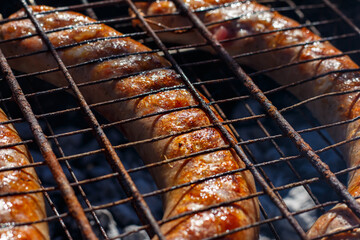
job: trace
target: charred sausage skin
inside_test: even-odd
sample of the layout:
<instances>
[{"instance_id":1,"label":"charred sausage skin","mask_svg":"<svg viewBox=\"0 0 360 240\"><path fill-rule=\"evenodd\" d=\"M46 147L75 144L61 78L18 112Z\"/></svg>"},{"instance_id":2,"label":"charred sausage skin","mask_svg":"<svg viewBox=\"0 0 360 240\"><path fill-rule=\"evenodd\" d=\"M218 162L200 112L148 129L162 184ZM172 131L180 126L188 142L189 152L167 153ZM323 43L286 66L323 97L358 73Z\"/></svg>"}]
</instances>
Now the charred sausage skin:
<instances>
[{"instance_id":1,"label":"charred sausage skin","mask_svg":"<svg viewBox=\"0 0 360 240\"><path fill-rule=\"evenodd\" d=\"M153 114L157 115L140 119L121 125L120 129L129 140L134 141L177 133L196 127L208 125L211 121L204 111L197 107L198 103L188 90L181 87L181 78L172 70L167 69L170 64L157 54L147 53L150 49L131 39L119 37L119 38L95 41L59 50L59 55L67 66L95 59L118 55L122 55L114 59L106 60L69 69L76 83L90 82L102 79L121 78L93 85L80 88L88 103L95 103L114 99L134 97L129 100L95 108L110 121L116 121ZM167 239L200 239L223 233L230 230L252 224L259 220L258 202L255 197L186 216L164 224L160 227ZM252 175L248 170L208 180L171 191L164 194L164 220L189 211L194 211L222 202L248 196L256 191ZM159 188L170 187L233 170L246 167L240 158L231 150L222 150L187 158L150 169ZM157 141L137 146L137 151L146 163L154 163L164 160L187 155L205 150L227 145L223 137L217 129L209 127L203 129L173 136ZM91 24L94 20L75 12L57 12L37 15L37 19L45 30L75 25L72 29L57 31L47 35L55 47L99 38L121 36L119 32L103 24ZM10 60L11 67L24 72L32 72L57 67L49 52L26 57ZM46 48L38 36L4 43L1 47L7 56L35 52ZM10 39L34 33L35 29L29 20L19 20L4 24L1 28L2 39ZM258 239L258 229L254 227L228 235L225 239ZM66 82L62 74L57 72L39 76L39 77L57 86L65 86ZM35 13L54 9L46 6L36 6L31 8ZM180 88L153 93L151 91L177 86ZM9 18L24 16L24 11L20 10ZM187 106L193 107L186 110L175 110ZM133 76L121 79L126 74L134 74ZM161 113L161 112L174 109L172 113ZM146 96L135 97L145 93L151 93Z\"/></svg>"},{"instance_id":2,"label":"charred sausage skin","mask_svg":"<svg viewBox=\"0 0 360 240\"><path fill-rule=\"evenodd\" d=\"M239 63L249 66L259 71L293 63L302 63L265 73L282 85L286 85L319 76L315 80L306 82L288 89L299 99L304 100L327 93L351 91L359 89L360 74L358 65L327 41L322 41L320 37L303 27L299 27L299 23L253 1L223 0L219 1L203 0L196 1L192 0L185 0L188 7L193 10L221 5L227 3L232 3L214 10L203 11L197 14L203 22L209 24L208 28L219 41L233 38L238 40L226 41L222 44L230 54L234 55L278 48L279 50L261 53L238 58ZM308 103L308 107L319 121L324 124L337 122L352 119L360 115L359 92L355 92L346 94L319 99ZM315 237L345 229L360 223L360 221L345 205L339 204L318 219L308 233L308 237ZM150 16L177 12L175 5L169 1L158 1L151 3L138 3L137 5L144 15ZM150 17L148 19L153 28L170 28L190 25L188 20L178 15ZM359 136L359 120L349 124L333 127L328 130L335 141L341 141ZM200 40L198 33L189 31L180 36L181 33L168 32L158 35L165 41L183 44L193 43ZM350 167L358 166L360 162L360 146L359 141L352 141L342 149ZM349 192L355 197L360 196L360 171L356 170L350 173L348 188ZM360 239L360 234L358 229L343 233L323 239ZM332 72L346 69L355 70L337 73ZM298 45L288 48L287 46ZM221 23L216 22L227 20Z\"/></svg>"}]
</instances>

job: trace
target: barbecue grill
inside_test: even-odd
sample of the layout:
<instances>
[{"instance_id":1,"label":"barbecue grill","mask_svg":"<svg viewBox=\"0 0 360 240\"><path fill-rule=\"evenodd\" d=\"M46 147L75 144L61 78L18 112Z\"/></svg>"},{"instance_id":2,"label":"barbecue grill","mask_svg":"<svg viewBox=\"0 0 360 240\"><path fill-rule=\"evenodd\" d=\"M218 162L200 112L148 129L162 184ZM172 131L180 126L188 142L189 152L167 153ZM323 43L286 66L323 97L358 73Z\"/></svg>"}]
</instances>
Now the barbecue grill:
<instances>
[{"instance_id":1,"label":"barbecue grill","mask_svg":"<svg viewBox=\"0 0 360 240\"><path fill-rule=\"evenodd\" d=\"M151 29L151 17L142 16L137 10L132 0L79 1L67 1L17 0L0 3L0 12L4 18L0 23L6 23L8 15L21 8L33 4L44 4L57 7L57 11L71 10L83 13L104 23L141 42L169 60L176 71L181 74L186 88L197 88L210 100L209 104L217 109L225 121L217 126L221 131L227 125L233 130L239 143L233 147L242 158L253 174L257 185L257 192L249 197L258 197L260 201L261 221L243 228L260 227L261 239L296 239L305 239L305 233L317 218L338 203L345 202L360 218L360 205L356 204L341 184L346 185L347 174L357 168L347 168L340 148L356 138L341 142L333 142L325 130L341 124L349 124L350 121L321 125L314 119L306 108L306 102L334 96L330 94L300 102L286 91L290 86L280 86L264 75L269 69L258 72L236 64L236 59L263 52L249 53L232 57L216 44L206 31L206 27L179 0L175 0L179 13L189 18L191 24L180 28L155 30ZM10 70L6 58L0 55L0 62L2 70L1 93L1 105L18 131L24 143L28 145L35 162L30 165L35 168L42 182L42 189L47 203L48 217L43 221L48 221L52 239L90 239L94 234L100 239L145 239L147 235L162 235L158 228L163 222L162 218L161 199L163 193L184 186L177 186L167 189L157 189L147 170L155 165L144 165L134 150L134 146L159 139L148 139L135 142L127 141L115 127L131 119L120 122L109 122L93 110L96 106L113 103L124 99L88 105L81 95L81 89L85 84L70 83L68 87L57 88L42 81L36 77L46 72L37 72L26 74ZM263 0L259 2L301 23L301 27L309 28L350 56L355 62L360 63L359 19L357 15L360 5L357 1L323 0L302 1L284 0ZM196 30L203 36L203 40L189 45L178 45L159 41L158 34L169 31L180 31ZM145 30L133 26L132 22L135 18L145 26ZM46 71L68 71L67 67L59 65L58 69L50 69ZM206 46L213 48L215 55L201 50ZM55 59L57 49L50 44L47 51L53 52ZM161 164L169 164L182 159L166 159ZM0 172L27 167L3 168ZM135 17L129 15L129 8L135 13ZM331 173L326 172L326 163L330 167ZM40 37L47 33L39 30ZM216 239L224 236L215 236L209 239ZM9 58L20 58L25 56L13 56ZM279 111L272 111L274 105ZM74 191L65 191L71 187ZM29 18L35 19L32 13ZM286 65L278 68L290 67Z\"/></svg>"}]
</instances>

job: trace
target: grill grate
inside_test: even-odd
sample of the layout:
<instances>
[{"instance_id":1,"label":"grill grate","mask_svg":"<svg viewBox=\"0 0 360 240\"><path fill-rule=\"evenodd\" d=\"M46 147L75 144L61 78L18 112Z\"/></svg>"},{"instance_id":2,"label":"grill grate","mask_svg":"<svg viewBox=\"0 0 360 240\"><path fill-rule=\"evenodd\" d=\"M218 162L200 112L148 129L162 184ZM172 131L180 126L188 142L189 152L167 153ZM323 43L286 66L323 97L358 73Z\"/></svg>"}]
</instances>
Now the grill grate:
<instances>
[{"instance_id":1,"label":"grill grate","mask_svg":"<svg viewBox=\"0 0 360 240\"><path fill-rule=\"evenodd\" d=\"M263 74L301 63L293 63L257 72L244 67L245 72L235 63L236 59L283 49L279 48L243 54L230 57L206 31L206 27L178 0L174 1L183 14L187 15L193 25L174 29L153 30L148 23L152 18L141 16L131 0L97 1L47 1L35 0L36 4L59 6L58 11L72 10L81 12L124 33L123 37L131 37L154 49L146 53L155 52L165 56L184 81L184 85L168 88L164 90L187 88L199 101L201 106L212 118L214 126L221 130L231 144L220 149L234 148L241 157L256 179L257 192L247 198L260 197L261 221L234 231L260 226L262 239L284 239L295 232L300 239L306 239L305 233L317 217L339 202L346 201L349 207L360 217L360 207L346 190L346 175L358 167L346 168L339 147L357 139L333 143L324 130L335 126L357 121L359 117L346 121L323 125L319 124L303 106L308 102L343 94L348 94L355 91L329 93L300 102L284 90L320 77L318 76L285 86L278 86ZM80 232L72 223L76 222L85 238L96 239L95 234L102 239L124 239L143 230L164 240L159 225L174 219L160 220L162 216L160 198L166 192L209 179L204 179L165 189L157 189L149 180L148 169L161 164L167 164L184 159L180 157L153 164L143 165L132 147L169 137L165 136L133 142L124 139L114 127L137 119L130 119L109 123L95 112L94 108L148 95L157 91L132 97L88 105L81 95L81 89L90 84L98 84L115 79L105 79L91 83L75 84L67 69L108 59L98 59L71 66L64 66L56 51L78 44L55 48L47 39L46 33L38 25L38 33L45 41L50 51L59 64L59 68L26 74L9 72L7 60L24 57L28 54L1 59L4 82L0 82L2 89L1 105L12 118L7 122L15 124L24 143L28 145L35 160L30 166L35 167L43 184L43 190L49 207L48 218L53 239L78 239ZM323 41L330 41L359 63L358 28L354 7L340 1L297 1L287 0L279 1L265 0L260 2L285 15L294 18L302 24L298 27L307 27L323 36ZM157 35L169 31L186 31L193 28L204 36L203 42L181 45L163 43ZM53 71L64 71L70 86L54 87L39 81L36 77ZM4 17L34 1L19 0L12 3L0 3L0 10ZM134 18L127 15L130 7L146 28L146 32L132 26L131 22ZM197 50L205 46L212 46L218 55L213 55ZM234 144L224 126L229 126L234 132L239 143ZM214 106L225 121L220 123L208 106ZM211 101L208 105L201 99L195 88L199 90ZM307 205L294 207L293 202L303 198ZM131 224L142 225L135 230L125 231L125 227ZM330 166L332 173L328 172L319 157ZM4 168L0 171L20 169L28 166ZM71 97L65 92L70 90L76 97ZM35 24L34 14L27 12ZM348 69L341 72L356 71L360 69ZM198 155L211 151L207 150L192 155ZM99 194L106 184L110 186ZM225 174L244 171L239 169ZM302 196L291 196L299 192ZM118 226L114 227L113 217Z\"/></svg>"}]
</instances>

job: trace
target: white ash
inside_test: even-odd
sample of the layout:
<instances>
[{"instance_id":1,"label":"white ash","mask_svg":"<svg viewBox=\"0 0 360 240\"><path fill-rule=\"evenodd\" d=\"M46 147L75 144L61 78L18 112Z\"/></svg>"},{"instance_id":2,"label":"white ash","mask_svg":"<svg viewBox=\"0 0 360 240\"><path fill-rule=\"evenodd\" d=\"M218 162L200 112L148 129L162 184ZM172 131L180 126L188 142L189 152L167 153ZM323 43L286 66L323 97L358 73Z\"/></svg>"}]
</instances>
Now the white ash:
<instances>
[{"instance_id":1,"label":"white ash","mask_svg":"<svg viewBox=\"0 0 360 240\"><path fill-rule=\"evenodd\" d=\"M150 240L150 238L146 232L145 230L135 231L138 230L139 226L135 225L130 225L124 228L124 232L126 232L137 231L135 232L130 234L122 238L122 240Z\"/></svg>"},{"instance_id":2,"label":"white ash","mask_svg":"<svg viewBox=\"0 0 360 240\"><path fill-rule=\"evenodd\" d=\"M113 238L119 235L119 231L117 227L117 224L109 210L104 209L100 209L102 210L97 210L95 211L96 215L99 220L99 221L103 227L109 238ZM94 221L96 220L91 220L90 223L93 227L93 229L97 229L98 227L96 222ZM88 214L88 218L90 219L93 219L93 217Z\"/></svg>"},{"instance_id":3,"label":"white ash","mask_svg":"<svg viewBox=\"0 0 360 240\"><path fill-rule=\"evenodd\" d=\"M286 197L283 198L286 205L291 212L299 211L310 208L314 206L314 202L309 196L303 186L299 186L291 189L288 193ZM281 239L284 239L290 236L293 236L292 239L300 239L294 231L293 227L289 224L287 220L281 220L273 223ZM300 225L304 229L309 229L317 218L315 210L310 212L306 212L302 214L295 216L296 219ZM268 216L273 217L281 215L280 211L276 208L270 208L273 210L267 211ZM269 236L261 234L259 239L263 240L272 239ZM262 201L262 204L266 205L267 202ZM272 203L267 203L268 204Z\"/></svg>"}]
</instances>

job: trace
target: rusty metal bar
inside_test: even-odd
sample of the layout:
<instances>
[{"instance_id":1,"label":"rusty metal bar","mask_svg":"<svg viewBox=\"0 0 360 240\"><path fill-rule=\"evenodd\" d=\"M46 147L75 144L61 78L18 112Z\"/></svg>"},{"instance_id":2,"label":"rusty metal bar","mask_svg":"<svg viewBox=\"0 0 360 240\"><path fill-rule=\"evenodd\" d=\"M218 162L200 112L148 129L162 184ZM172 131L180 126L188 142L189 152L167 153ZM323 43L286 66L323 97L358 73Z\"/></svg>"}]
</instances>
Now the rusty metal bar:
<instances>
[{"instance_id":1,"label":"rusty metal bar","mask_svg":"<svg viewBox=\"0 0 360 240\"><path fill-rule=\"evenodd\" d=\"M93 209L92 208L91 204L86 195L74 172L69 163L66 159L65 161L64 161L69 172L72 178L75 182L75 184L78 184L77 187L86 205L89 209ZM94 219L99 228L101 233L105 239L109 239L95 212L96 211L91 211L92 216ZM57 138L55 137L53 138L52 138L61 156L61 157L65 157L64 151L63 150ZM50 132L51 136L54 136L54 132L52 127L50 123L46 117L44 117L46 125ZM37 105L39 108L42 115L44 111L37 96L37 95L34 96ZM93 18L97 19L96 15L93 9L86 9L86 12ZM72 239L66 227L64 229L69 239ZM88 0L82 0L83 4L88 4ZM43 193L48 197L48 193L47 192ZM62 220L61 222L63 226L65 226ZM46 51L48 50L43 50Z\"/></svg>"},{"instance_id":2,"label":"rusty metal bar","mask_svg":"<svg viewBox=\"0 0 360 240\"><path fill-rule=\"evenodd\" d=\"M86 205L89 209L93 209L90 202L86 196L85 192L79 183L79 182L75 174L68 161L67 160L63 161L65 162L66 167L72 178L74 180L78 190L80 193ZM102 235L105 239L109 239L96 214L94 211L91 211L91 214L99 228ZM60 157L65 157L64 151L63 150L57 138L55 137L51 139L55 142L56 149L57 147L59 154L60 152ZM46 125L50 132L51 136L54 136L54 132L52 127L47 118L45 116L44 120ZM40 103L39 99L35 96L35 102L41 113L45 112L44 111ZM68 230L65 228L66 233L68 234ZM46 191L44 194L48 195Z\"/></svg>"},{"instance_id":3,"label":"rusty metal bar","mask_svg":"<svg viewBox=\"0 0 360 240\"><path fill-rule=\"evenodd\" d=\"M238 143L237 146L245 146L245 147L249 144L255 143L263 141L272 141L277 138L286 137L286 136L280 134L271 136L269 134L265 134L268 136L262 138L254 139ZM256 115L251 118L238 119L234 119L227 121L225 120L221 125L227 125L238 122L252 120L257 120L266 116L264 115ZM107 151L106 149L100 149L98 150L89 152L82 154L60 158L57 160L70 160L76 157L80 156L84 156L91 154L103 153ZM50 137L46 139L55 139L59 137L91 131L91 128L68 132L67 133L50 136ZM246 96L236 97L232 99L228 99L213 101L209 104L214 105L224 102L228 102L250 98L250 94ZM292 156L290 157L286 157L283 159L272 161L268 164L275 164L281 161L287 163L291 160L301 156ZM272 223L272 222L286 217L284 216L280 216L263 221L261 221L254 225L260 225L266 223ZM336 123L313 128L300 131L298 132L306 132L324 128L334 126L339 123ZM89 206L84 212L92 212L96 209L98 209L111 206L111 202L110 204L93 207ZM70 186L80 186L88 182L97 181L98 177L90 180L79 181L73 184L70 184ZM42 118L46 118L48 116L65 113L67 111L58 111L58 112L42 114L36 117ZM114 146L115 149L133 146L137 144L142 144L141 140L140 142L133 142L130 144L122 144L118 146ZM106 2L106 6L112 4L111 2L125 2L125 1L101 1L101 2L93 3L93 6L102 6L103 2ZM128 173L133 172L153 166L144 165L144 166L137 168L128 170ZM141 195L144 198L156 194L161 194L161 191L155 191L148 194ZM81 5L75 5L80 9L85 9L92 6L91 4L85 4ZM117 123L104 124L100 127L103 128L114 126L116 124L121 124L122 122ZM189 47L191 46L186 46L165 48L165 53L169 50ZM285 87L280 87L275 90L270 90L269 93L274 93L278 91L287 88ZM111 104L111 101L108 102L98 103L94 105L89 105L90 109L96 105L107 104ZM258 170L259 167L266 165L262 163L260 164L253 164L254 169ZM307 184L313 181L304 180L297 183L299 184ZM107 176L109 177L117 177L118 171L112 175ZM33 94L27 94L24 96L34 96L36 97L38 93ZM272 190L276 193L280 188L273 188ZM317 204L317 208L325 206L324 204ZM179 66L191 66L192 63L186 64L188 63ZM297 11L296 5L292 5L293 10ZM156 141L157 138L153 139L148 139L145 141ZM68 8L70 9L74 8L71 6L69 7L63 7L64 10ZM73 111L79 110L79 108L74 108L70 110ZM292 106L285 109L292 109L297 106ZM117 237L127 236L127 233L121 235ZM57 88L58 91L65 89L66 88ZM304 24L311 27L312 23ZM142 229L145 229L150 226L143 226ZM129 119L123 122L135 120L133 119ZM172 187L171 189L167 189L167 191L173 191ZM154 33L163 32L161 31L154 31ZM257 53L249 53L252 54L261 54L261 52ZM283 2L288 2L292 0L285 0ZM49 93L45 91L39 94ZM294 215L299 213L298 212L290 214ZM267 51L274 51L276 50L270 49ZM128 36L134 36L136 35L130 34ZM132 201L130 197L127 201ZM88 0L80 0L84 2ZM348 123L348 121L340 124ZM318 150L316 153L322 152ZM268 2L275 2L273 1L265 1ZM179 159L174 159L175 162ZM289 186L290 188L296 185ZM192 65L196 66L196 63ZM163 162L158 164L164 164ZM338 176L338 173L334 174ZM181 187L180 185L175 187ZM308 208L307 211L311 211ZM20 56L14 56L17 57L22 57ZM81 84L78 85L80 88ZM268 92L263 92L266 94ZM280 196L280 200L282 200ZM319 179L315 180L318 181Z\"/></svg>"},{"instance_id":4,"label":"rusty metal bar","mask_svg":"<svg viewBox=\"0 0 360 240\"><path fill-rule=\"evenodd\" d=\"M310 188L307 184L304 184L303 186L316 205L319 205L320 203L316 197L312 192ZM285 162L293 173L294 173L296 177L299 181L303 180L301 176L289 161L285 161ZM284 158L285 156L279 145L275 142L275 139L269 139L269 140L272 144L281 157ZM259 127L263 133L265 133L266 137L271 137L271 136L265 127L260 121L259 119L255 119L256 123ZM254 116L256 115L248 103L243 103L242 101L242 103L250 114L252 115L250 116ZM229 126L232 130L237 138L240 142L244 142L243 141L240 137L235 129L232 125L233 124L229 124ZM274 188L270 180L266 175L264 171L260 168L260 171L269 182L271 187ZM235 95L240 95L239 91L238 90L231 82L230 84L232 88L232 90L237 94ZM245 150L247 150L252 156L252 154L249 148L245 145ZM217 102L212 98L208 100L210 100L214 102ZM221 111L220 107L218 107L218 111ZM259 162L255 160L255 157L251 157L257 162L255 163ZM324 212L325 210L322 208L320 209ZM226 121L227 118L223 116L223 117ZM216 103L215 106L219 106ZM288 0L284 1L288 2Z\"/></svg>"},{"instance_id":5,"label":"rusty metal bar","mask_svg":"<svg viewBox=\"0 0 360 240\"><path fill-rule=\"evenodd\" d=\"M56 207L54 203L50 197L47 191L42 191L42 192L52 211L58 218L58 220L65 233L65 234L69 240L73 240L72 239L71 235L65 224ZM34 162L26 165L19 166L17 167L22 167L18 169L21 169L26 168L32 166L36 171L35 166L40 166L41 163L34 163ZM9 112L6 105L2 103L2 107L4 111L8 113ZM21 145L25 145L32 141L21 141L20 143ZM42 183L40 179L37 180L39 181L41 188L42 186L41 190L44 190ZM11 122L12 119L13 118L9 115L8 114L8 118ZM0 169L0 172L5 171L6 168L2 167L4 168ZM3 99L2 93L0 91L0 98Z\"/></svg>"},{"instance_id":6,"label":"rusty metal bar","mask_svg":"<svg viewBox=\"0 0 360 240\"><path fill-rule=\"evenodd\" d=\"M316 205L319 205L320 203L316 197L312 192L310 188L307 184L302 185ZM301 181L303 180L301 176L296 170L292 164L288 161L285 161L285 162L298 180ZM279 154L281 158L287 157L286 156L274 139L271 139L270 141L276 150ZM271 136L265 127L260 121L261 120L256 120L257 124L261 129L264 134L265 132L266 137L270 137ZM255 114L251 108L248 104L245 104L245 106L248 111L253 117ZM325 212L323 208L321 209L324 213ZM271 186L274 188L274 187L272 184Z\"/></svg>"},{"instance_id":7,"label":"rusty metal bar","mask_svg":"<svg viewBox=\"0 0 360 240\"><path fill-rule=\"evenodd\" d=\"M74 217L84 236L88 239L98 239L93 232L82 208L75 195L74 191L70 185L58 161L37 120L31 109L31 107L15 77L12 72L10 67L7 62L6 59L1 50L0 51L0 67L4 75L4 77L7 81L12 92L15 100L18 104L25 118L30 125L36 141L49 168L53 175L58 186L69 209L70 214Z\"/></svg>"},{"instance_id":8,"label":"rusty metal bar","mask_svg":"<svg viewBox=\"0 0 360 240\"><path fill-rule=\"evenodd\" d=\"M208 89L205 85L200 85L201 88L204 92L207 99L212 102L216 102L214 98ZM213 104L214 107L223 119L225 123L226 122L228 118L224 112L218 104ZM238 133L235 128L232 124L228 124L229 127L239 142L242 142L243 140ZM276 239L280 239L279 235L278 235L272 222L268 222L268 223L270 230ZM245 151L249 154L250 158L256 163L258 163L254 155L248 146L244 146ZM267 219L269 218L268 215L265 210L260 201L259 200L259 205L261 213L262 215L263 213L264 218ZM264 171L260 168L259 168L262 175L263 175L265 179L269 179ZM198 76L196 75L196 76L197 83L202 83L202 82ZM233 90L237 93L237 91L232 85ZM271 187L275 187L272 184ZM269 180L270 184L272 183ZM182 56L183 62L184 60ZM258 122L261 124L259 120ZM194 69L191 70L194 71ZM275 140L270 140L273 141Z\"/></svg>"},{"instance_id":9,"label":"rusty metal bar","mask_svg":"<svg viewBox=\"0 0 360 240\"><path fill-rule=\"evenodd\" d=\"M223 134L230 145L237 153L267 194L274 203L287 218L289 222L302 239L308 239L304 231L291 213L278 197L273 190L248 158L240 147L235 143L227 129L223 126L214 113L207 104L201 97L175 60L170 54L165 46L151 28L144 18L139 12L134 4L131 0L126 0L131 8L154 40L158 46L164 53L167 58L179 74L181 75L184 82L191 93L200 104L203 110L207 113L217 129ZM173 2L179 9L187 15L187 16L194 24L201 33L211 44L220 55L226 60L228 64L231 63L229 67L237 75L239 79L243 79L250 78L246 75L229 55L211 35L211 34L197 17L197 16L188 9L183 2L177 0ZM360 215L360 206L359 208L359 217ZM250 82L254 84L251 79Z\"/></svg>"},{"instance_id":10,"label":"rusty metal bar","mask_svg":"<svg viewBox=\"0 0 360 240\"><path fill-rule=\"evenodd\" d=\"M312 149L293 128L286 120L276 108L267 98L264 94L250 78L212 35L197 16L180 0L174 0L175 5L188 17L197 28L205 39L210 43L213 48L230 69L237 78L241 81L251 94L260 104L266 111L269 116L273 119L284 133L287 136L294 142L301 154L305 156L312 164L315 168L324 178L327 182L337 193L342 199L344 199L349 208L360 218L360 206L356 201L349 193L346 188L329 169L329 168ZM288 220L303 239L307 239L307 237L296 221L290 213L278 205L283 213L284 214L289 217ZM272 194L270 190L269 195Z\"/></svg>"},{"instance_id":11,"label":"rusty metal bar","mask_svg":"<svg viewBox=\"0 0 360 240\"><path fill-rule=\"evenodd\" d=\"M141 219L145 219L146 222L150 224L152 228L150 230L155 232L153 233L158 236L160 240L166 240L162 233L158 224L136 186L127 172L115 150L101 127L93 113L90 109L79 89L54 47L30 9L25 0L21 0L21 1L28 16L34 25L37 31L55 59L61 71L63 72L64 76L70 85L71 89L88 120L92 128L96 138L101 147L105 149L106 158L114 171L119 173L118 178L120 183L123 187L128 195L132 196L134 200L133 202Z\"/></svg>"}]
</instances>

